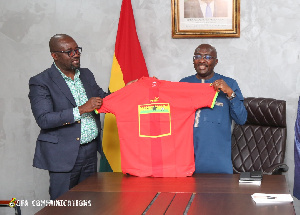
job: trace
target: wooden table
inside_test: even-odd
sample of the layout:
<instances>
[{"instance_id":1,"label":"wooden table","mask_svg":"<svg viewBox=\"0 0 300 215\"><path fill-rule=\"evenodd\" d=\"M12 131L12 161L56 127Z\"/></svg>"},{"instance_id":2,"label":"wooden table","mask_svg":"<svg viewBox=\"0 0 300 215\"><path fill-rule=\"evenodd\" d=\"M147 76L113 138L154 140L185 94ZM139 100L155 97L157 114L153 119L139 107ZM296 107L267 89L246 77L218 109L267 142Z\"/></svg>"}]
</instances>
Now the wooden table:
<instances>
[{"instance_id":1,"label":"wooden table","mask_svg":"<svg viewBox=\"0 0 300 215\"><path fill-rule=\"evenodd\" d=\"M137 177L125 175L121 173L96 173L63 195L58 199L65 204L86 204L89 206L47 206L37 213L37 215L52 214L106 214L156 214L199 214L218 215L222 214L239 215L269 214L276 215L283 215L296 214L292 203L268 204L259 205L254 202L250 196L254 193L285 194L289 194L289 190L284 175L264 175L261 186L245 184L239 184L239 174L194 174L193 177L177 178L163 178Z\"/></svg>"}]
</instances>

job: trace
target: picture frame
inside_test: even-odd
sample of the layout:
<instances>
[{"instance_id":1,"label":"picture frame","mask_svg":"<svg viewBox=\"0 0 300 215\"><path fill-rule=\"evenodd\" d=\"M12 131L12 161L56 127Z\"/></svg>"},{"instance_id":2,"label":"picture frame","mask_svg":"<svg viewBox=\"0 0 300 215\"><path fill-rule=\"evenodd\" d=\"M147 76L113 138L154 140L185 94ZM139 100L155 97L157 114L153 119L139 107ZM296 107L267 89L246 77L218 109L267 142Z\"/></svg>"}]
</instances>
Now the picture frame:
<instances>
[{"instance_id":1,"label":"picture frame","mask_svg":"<svg viewBox=\"0 0 300 215\"><path fill-rule=\"evenodd\" d=\"M240 0L171 0L172 18L172 38L198 38L231 37L240 37ZM210 8L210 13L207 13L207 4L209 1L212 5Z\"/></svg>"}]
</instances>

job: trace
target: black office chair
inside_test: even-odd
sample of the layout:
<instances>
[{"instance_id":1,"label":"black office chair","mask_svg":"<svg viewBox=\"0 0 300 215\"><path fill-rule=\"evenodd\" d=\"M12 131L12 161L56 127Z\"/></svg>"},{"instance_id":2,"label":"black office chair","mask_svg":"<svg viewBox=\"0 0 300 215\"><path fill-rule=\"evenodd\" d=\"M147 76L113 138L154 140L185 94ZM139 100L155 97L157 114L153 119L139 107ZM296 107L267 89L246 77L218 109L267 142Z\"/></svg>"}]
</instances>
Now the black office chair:
<instances>
[{"instance_id":1,"label":"black office chair","mask_svg":"<svg viewBox=\"0 0 300 215\"><path fill-rule=\"evenodd\" d=\"M248 97L250 98L245 98L244 103L248 113L247 122L243 125L239 125L235 124L232 135L232 161L234 173L257 171L261 171L265 174L279 174L288 171L288 166L284 163L287 131L286 126L286 102L282 100L278 100L270 98L260 98Z\"/></svg>"}]
</instances>

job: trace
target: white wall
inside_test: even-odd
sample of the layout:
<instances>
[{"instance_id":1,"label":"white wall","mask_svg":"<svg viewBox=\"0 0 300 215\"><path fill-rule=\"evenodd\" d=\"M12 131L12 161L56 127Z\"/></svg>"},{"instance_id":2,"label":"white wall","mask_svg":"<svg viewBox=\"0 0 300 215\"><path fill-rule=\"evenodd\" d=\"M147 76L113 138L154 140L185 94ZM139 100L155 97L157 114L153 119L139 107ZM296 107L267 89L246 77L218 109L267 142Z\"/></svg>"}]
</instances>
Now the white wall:
<instances>
[{"instance_id":1,"label":"white wall","mask_svg":"<svg viewBox=\"0 0 300 215\"><path fill-rule=\"evenodd\" d=\"M0 199L5 199L13 197L29 201L49 198L48 191L48 172L31 167L36 138L39 130L31 113L28 97L28 81L31 76L41 72L50 66L52 61L48 48L48 42L51 36L57 33L66 33L74 37L78 44L83 47L82 66L90 68L94 73L98 83L105 91L108 86L120 9L121 0L0 0L0 83ZM270 97L287 101L287 109L288 143L286 151L286 162L290 168L286 176L291 192L293 187L294 166L293 153L294 124L296 115L298 97L300 92L299 58L300 52L299 46L300 42L300 2L293 0L241 0L241 38L183 39L171 39L171 0L132 0L137 30L150 76L154 76L166 80L177 81L184 77L195 73L192 62L192 56L195 48L202 43L209 43L215 46L218 52L219 63L215 69L219 73L229 76L237 80L245 97ZM40 209L39 207L22 207L23 215L32 214ZM296 198L294 204L300 215L300 204Z\"/></svg>"}]
</instances>

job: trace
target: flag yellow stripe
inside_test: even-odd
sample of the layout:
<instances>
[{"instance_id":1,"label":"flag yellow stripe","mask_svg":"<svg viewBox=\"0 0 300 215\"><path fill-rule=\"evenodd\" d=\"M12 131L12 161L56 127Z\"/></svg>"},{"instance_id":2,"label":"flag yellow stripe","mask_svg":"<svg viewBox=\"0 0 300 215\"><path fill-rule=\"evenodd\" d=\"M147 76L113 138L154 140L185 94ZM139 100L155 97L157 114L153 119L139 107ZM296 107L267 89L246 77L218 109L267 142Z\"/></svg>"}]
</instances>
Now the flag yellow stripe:
<instances>
[{"instance_id":1,"label":"flag yellow stripe","mask_svg":"<svg viewBox=\"0 0 300 215\"><path fill-rule=\"evenodd\" d=\"M115 55L116 54L114 54L112 66L111 72L111 76L110 80L109 89L111 93L116 91L120 89L125 86L125 83L123 79L123 74L117 59Z\"/></svg>"},{"instance_id":2,"label":"flag yellow stripe","mask_svg":"<svg viewBox=\"0 0 300 215\"><path fill-rule=\"evenodd\" d=\"M114 115L110 113L106 113L105 115L104 122L104 128L105 132L103 132L103 151L110 165L113 172L121 172L121 163L120 146L117 126L115 115Z\"/></svg>"},{"instance_id":3,"label":"flag yellow stripe","mask_svg":"<svg viewBox=\"0 0 300 215\"><path fill-rule=\"evenodd\" d=\"M119 141L118 130L115 115L114 115L110 113L106 113L104 120L104 128L102 144L103 146L103 151L106 157L113 172L121 172L121 164L120 145ZM123 78L123 74L121 68L115 55L114 53L113 59L110 82L109 87L109 91L112 93L120 89L125 86L125 84Z\"/></svg>"}]
</instances>

